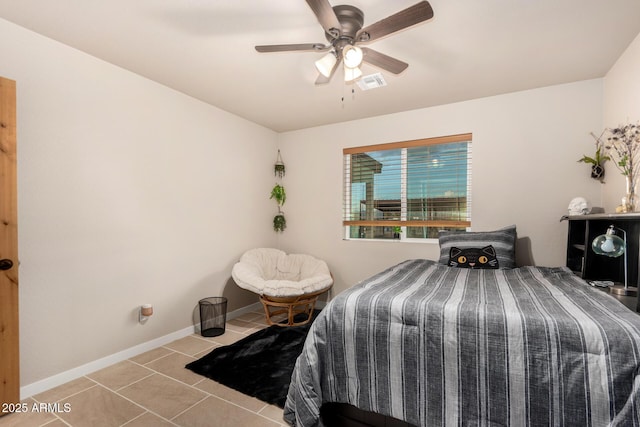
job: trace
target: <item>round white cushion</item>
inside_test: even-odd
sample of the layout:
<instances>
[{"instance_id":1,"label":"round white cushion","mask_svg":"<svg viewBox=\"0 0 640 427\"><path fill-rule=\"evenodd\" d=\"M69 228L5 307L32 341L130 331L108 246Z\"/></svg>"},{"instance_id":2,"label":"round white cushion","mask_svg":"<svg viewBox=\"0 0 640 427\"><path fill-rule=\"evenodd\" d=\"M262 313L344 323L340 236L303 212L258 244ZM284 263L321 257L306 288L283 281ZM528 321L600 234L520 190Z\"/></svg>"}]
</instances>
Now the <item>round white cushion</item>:
<instances>
[{"instance_id":1,"label":"round white cushion","mask_svg":"<svg viewBox=\"0 0 640 427\"><path fill-rule=\"evenodd\" d=\"M258 294L274 297L293 297L312 293L328 289L332 286L333 280L326 262L305 254L287 254L280 250L272 248L257 248L245 252L241 257L239 262L235 264L232 270L232 277L238 286Z\"/></svg>"}]
</instances>

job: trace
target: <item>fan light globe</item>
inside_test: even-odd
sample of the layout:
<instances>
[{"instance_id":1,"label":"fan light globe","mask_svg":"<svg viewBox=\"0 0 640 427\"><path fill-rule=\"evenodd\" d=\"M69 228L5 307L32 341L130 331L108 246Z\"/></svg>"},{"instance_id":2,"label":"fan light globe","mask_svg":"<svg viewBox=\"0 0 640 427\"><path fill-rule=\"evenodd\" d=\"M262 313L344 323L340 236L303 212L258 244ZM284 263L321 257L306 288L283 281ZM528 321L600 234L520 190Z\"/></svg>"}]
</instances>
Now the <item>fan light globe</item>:
<instances>
[{"instance_id":1,"label":"fan light globe","mask_svg":"<svg viewBox=\"0 0 640 427\"><path fill-rule=\"evenodd\" d=\"M345 78L345 82L350 82L357 79L363 75L362 71L358 68L349 68L345 66L344 69Z\"/></svg>"},{"instance_id":2,"label":"fan light globe","mask_svg":"<svg viewBox=\"0 0 640 427\"><path fill-rule=\"evenodd\" d=\"M356 68L360 66L363 60L363 51L359 47L351 45L347 45L343 50L343 55L344 63L345 67L350 68Z\"/></svg>"},{"instance_id":3,"label":"fan light globe","mask_svg":"<svg viewBox=\"0 0 640 427\"><path fill-rule=\"evenodd\" d=\"M337 57L333 52L329 52L324 56L320 59L315 62L315 65L318 71L324 76L328 78L331 76L331 72L337 61Z\"/></svg>"}]
</instances>

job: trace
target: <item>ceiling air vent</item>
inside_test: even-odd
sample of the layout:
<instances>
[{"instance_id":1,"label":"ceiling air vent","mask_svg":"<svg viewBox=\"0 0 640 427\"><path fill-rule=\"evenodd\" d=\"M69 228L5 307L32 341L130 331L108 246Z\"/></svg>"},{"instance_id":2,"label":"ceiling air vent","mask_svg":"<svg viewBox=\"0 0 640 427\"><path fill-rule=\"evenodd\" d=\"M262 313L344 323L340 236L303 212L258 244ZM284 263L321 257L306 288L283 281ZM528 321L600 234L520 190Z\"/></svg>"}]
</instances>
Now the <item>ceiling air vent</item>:
<instances>
[{"instance_id":1,"label":"ceiling air vent","mask_svg":"<svg viewBox=\"0 0 640 427\"><path fill-rule=\"evenodd\" d=\"M360 88L360 89L364 91L381 87L386 86L387 84L383 77L381 73L374 73L376 74L367 75L360 78L357 82Z\"/></svg>"}]
</instances>

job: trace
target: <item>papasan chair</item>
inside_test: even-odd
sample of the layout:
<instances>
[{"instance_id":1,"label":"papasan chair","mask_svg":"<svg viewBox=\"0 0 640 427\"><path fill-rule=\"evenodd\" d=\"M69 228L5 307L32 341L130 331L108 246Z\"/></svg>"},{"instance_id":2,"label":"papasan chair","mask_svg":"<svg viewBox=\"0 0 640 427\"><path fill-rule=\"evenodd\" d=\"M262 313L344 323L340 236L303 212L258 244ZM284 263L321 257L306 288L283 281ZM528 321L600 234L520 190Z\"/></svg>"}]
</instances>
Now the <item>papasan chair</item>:
<instances>
[{"instance_id":1,"label":"papasan chair","mask_svg":"<svg viewBox=\"0 0 640 427\"><path fill-rule=\"evenodd\" d=\"M232 269L232 277L238 286L258 294L264 307L267 325L296 326L308 323L312 318L314 307L319 295L331 288L333 284L333 279L326 262L305 254L287 254L280 250L272 248L257 248L246 251ZM286 324L281 316L286 313ZM304 315L297 318L298 313Z\"/></svg>"}]
</instances>

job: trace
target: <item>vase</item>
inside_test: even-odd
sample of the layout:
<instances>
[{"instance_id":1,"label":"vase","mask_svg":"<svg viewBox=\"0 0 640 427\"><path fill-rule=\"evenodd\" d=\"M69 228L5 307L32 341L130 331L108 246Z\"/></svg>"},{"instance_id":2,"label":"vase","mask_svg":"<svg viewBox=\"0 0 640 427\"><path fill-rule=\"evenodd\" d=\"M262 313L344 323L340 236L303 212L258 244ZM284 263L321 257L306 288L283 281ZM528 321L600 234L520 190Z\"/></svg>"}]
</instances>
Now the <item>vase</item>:
<instances>
[{"instance_id":1,"label":"vase","mask_svg":"<svg viewBox=\"0 0 640 427\"><path fill-rule=\"evenodd\" d=\"M635 191L636 185L634 178L632 175L625 176L626 182L626 194L622 200L623 212L635 212L638 199Z\"/></svg>"}]
</instances>

